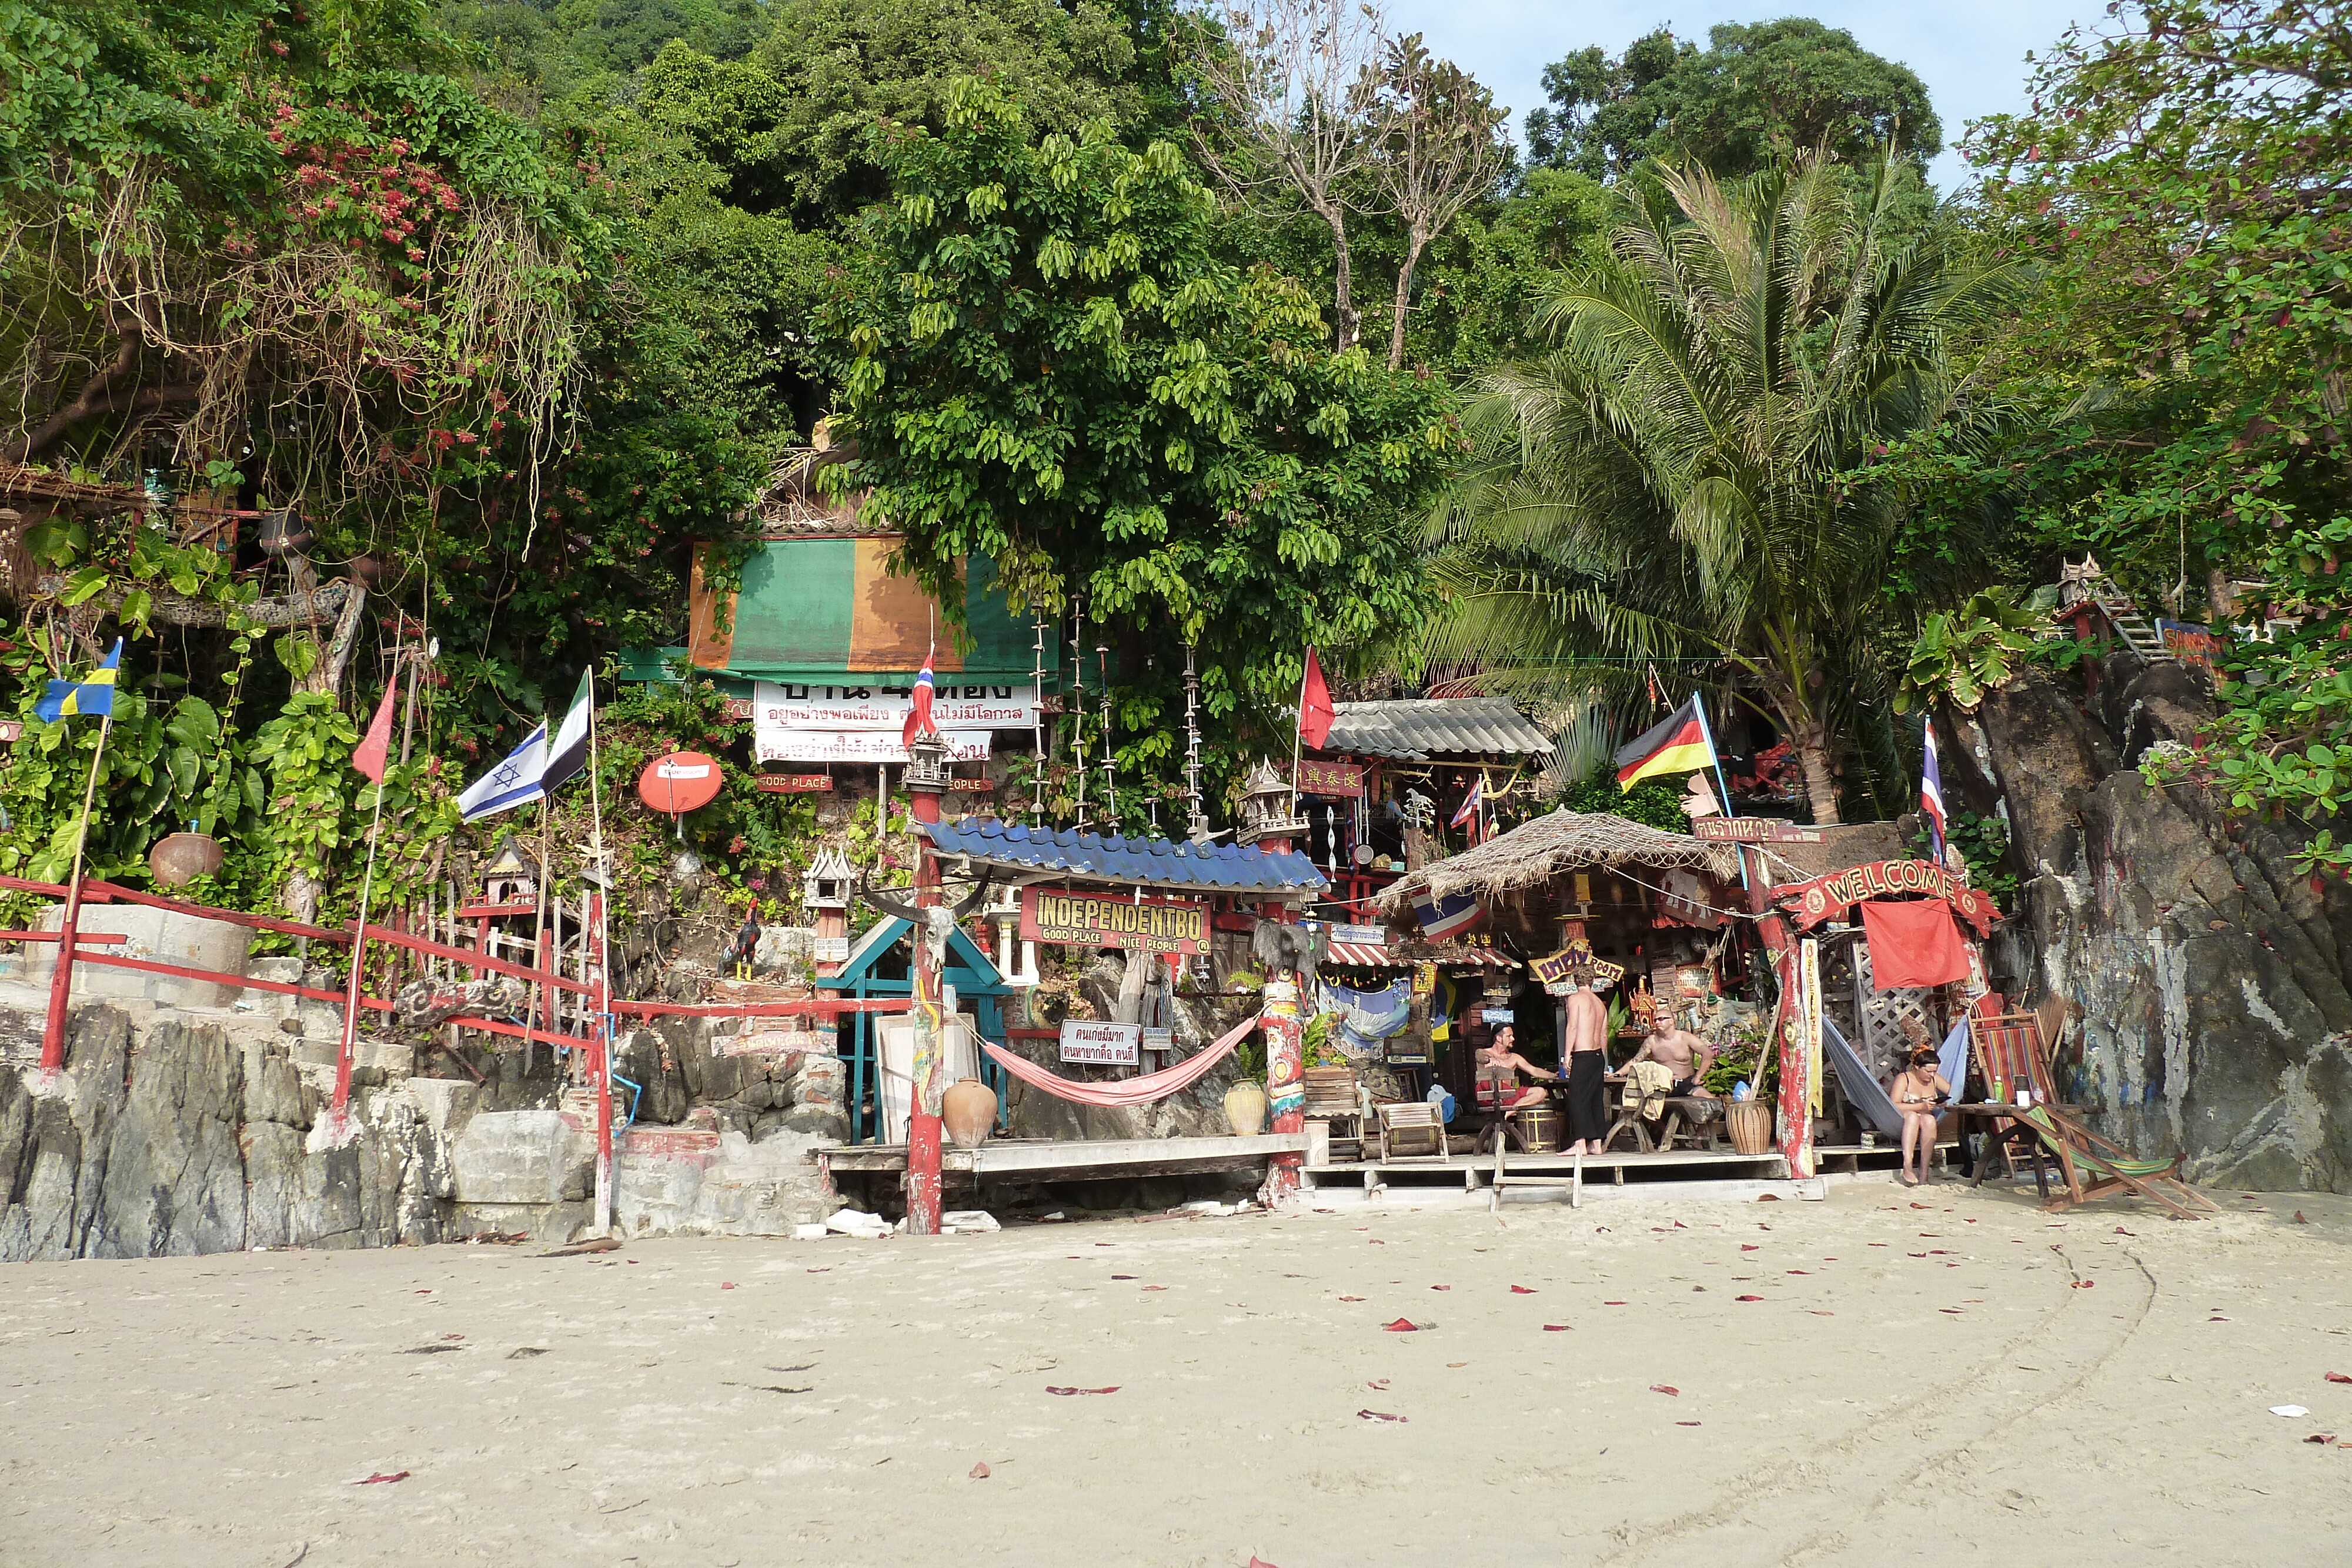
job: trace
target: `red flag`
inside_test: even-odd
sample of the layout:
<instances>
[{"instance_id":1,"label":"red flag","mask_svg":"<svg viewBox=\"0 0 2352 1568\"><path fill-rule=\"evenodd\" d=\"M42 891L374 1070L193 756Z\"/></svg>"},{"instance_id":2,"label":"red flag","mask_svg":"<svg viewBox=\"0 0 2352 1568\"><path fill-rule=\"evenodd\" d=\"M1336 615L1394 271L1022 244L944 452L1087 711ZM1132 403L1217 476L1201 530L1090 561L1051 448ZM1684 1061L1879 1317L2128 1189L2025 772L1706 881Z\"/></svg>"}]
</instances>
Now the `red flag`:
<instances>
[{"instance_id":1,"label":"red flag","mask_svg":"<svg viewBox=\"0 0 2352 1568\"><path fill-rule=\"evenodd\" d=\"M927 658L914 685L910 711L902 726L902 746L909 746L919 733L939 733L931 716L935 690L931 654L927 653Z\"/></svg>"},{"instance_id":2,"label":"red flag","mask_svg":"<svg viewBox=\"0 0 2352 1568\"><path fill-rule=\"evenodd\" d=\"M385 773L397 683L396 678L388 684L383 698L366 734L352 757L352 766L364 776L381 785Z\"/></svg>"},{"instance_id":3,"label":"red flag","mask_svg":"<svg viewBox=\"0 0 2352 1568\"><path fill-rule=\"evenodd\" d=\"M1336 717L1336 711L1314 647L1307 649L1299 716L1299 738L1307 747L1320 748L1327 739Z\"/></svg>"}]
</instances>

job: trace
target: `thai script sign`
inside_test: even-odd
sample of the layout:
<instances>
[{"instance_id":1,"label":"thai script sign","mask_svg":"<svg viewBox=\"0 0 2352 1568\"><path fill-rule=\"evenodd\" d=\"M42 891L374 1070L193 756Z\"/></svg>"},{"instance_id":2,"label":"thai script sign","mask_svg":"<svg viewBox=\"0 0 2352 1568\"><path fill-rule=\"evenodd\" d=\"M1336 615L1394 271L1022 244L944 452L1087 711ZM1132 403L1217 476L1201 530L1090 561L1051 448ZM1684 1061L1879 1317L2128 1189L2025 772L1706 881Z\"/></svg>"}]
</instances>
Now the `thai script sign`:
<instances>
[{"instance_id":1,"label":"thai script sign","mask_svg":"<svg viewBox=\"0 0 2352 1568\"><path fill-rule=\"evenodd\" d=\"M828 731L856 730L900 731L913 706L909 687L803 685L761 681L754 683L753 716L757 726ZM932 720L940 730L1032 729L1039 714L1034 695L1013 686L962 685L942 682L936 686Z\"/></svg>"},{"instance_id":2,"label":"thai script sign","mask_svg":"<svg viewBox=\"0 0 2352 1568\"><path fill-rule=\"evenodd\" d=\"M1023 890L1020 931L1023 940L1160 954L1197 955L1206 950L1209 929L1209 906L1205 901L1150 898L1140 901L1113 893L1077 892L1032 886Z\"/></svg>"},{"instance_id":3,"label":"thai script sign","mask_svg":"<svg viewBox=\"0 0 2352 1568\"><path fill-rule=\"evenodd\" d=\"M1366 768L1362 765L1304 759L1298 765L1297 789L1303 793L1323 796L1353 797L1363 793Z\"/></svg>"},{"instance_id":4,"label":"thai script sign","mask_svg":"<svg viewBox=\"0 0 2352 1568\"><path fill-rule=\"evenodd\" d=\"M1774 901L1789 908L1801 929L1809 929L1832 918L1843 916L1855 903L1875 898L1918 894L1940 896L1983 937L2000 915L1990 897L1980 890L1963 885L1948 871L1924 861L1907 860L1868 863L1771 890Z\"/></svg>"},{"instance_id":5,"label":"thai script sign","mask_svg":"<svg viewBox=\"0 0 2352 1568\"><path fill-rule=\"evenodd\" d=\"M1061 1025L1059 1050L1062 1062L1106 1065L1139 1065L1141 1031L1139 1024L1066 1019Z\"/></svg>"},{"instance_id":6,"label":"thai script sign","mask_svg":"<svg viewBox=\"0 0 2352 1568\"><path fill-rule=\"evenodd\" d=\"M755 758L758 762L837 763L873 765L897 765L908 762L908 755L898 729L835 730L790 729L761 727L755 730ZM950 730L943 734L950 760L961 762L985 760L990 755L992 737L989 732Z\"/></svg>"},{"instance_id":7,"label":"thai script sign","mask_svg":"<svg viewBox=\"0 0 2352 1568\"><path fill-rule=\"evenodd\" d=\"M1330 932L1331 940L1346 944L1385 946L1389 939L1386 925L1334 925Z\"/></svg>"},{"instance_id":8,"label":"thai script sign","mask_svg":"<svg viewBox=\"0 0 2352 1568\"><path fill-rule=\"evenodd\" d=\"M1730 818L1701 818L1691 824L1694 837L1711 841L1815 844L1822 841L1822 831L1776 819L1758 817Z\"/></svg>"}]
</instances>

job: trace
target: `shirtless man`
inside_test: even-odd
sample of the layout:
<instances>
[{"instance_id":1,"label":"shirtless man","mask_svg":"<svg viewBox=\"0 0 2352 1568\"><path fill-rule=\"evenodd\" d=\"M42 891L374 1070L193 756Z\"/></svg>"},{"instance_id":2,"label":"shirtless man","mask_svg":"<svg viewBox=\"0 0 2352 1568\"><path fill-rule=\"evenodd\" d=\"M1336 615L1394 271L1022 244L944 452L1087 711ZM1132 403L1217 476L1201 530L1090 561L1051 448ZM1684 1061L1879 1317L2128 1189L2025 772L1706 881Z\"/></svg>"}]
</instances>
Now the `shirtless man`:
<instances>
[{"instance_id":1,"label":"shirtless man","mask_svg":"<svg viewBox=\"0 0 2352 1568\"><path fill-rule=\"evenodd\" d=\"M1637 1052L1623 1065L1629 1067L1635 1061L1651 1059L1666 1067L1675 1076L1673 1096L1716 1099L1701 1082L1719 1052L1706 1040L1680 1028L1671 1009L1661 1008L1656 1014L1649 1034Z\"/></svg>"},{"instance_id":2,"label":"shirtless man","mask_svg":"<svg viewBox=\"0 0 2352 1568\"><path fill-rule=\"evenodd\" d=\"M1491 1074L1516 1087L1518 1074L1556 1083L1557 1077L1515 1052L1515 1027L1507 1024L1499 1027L1483 1055ZM1543 1081L1520 1089L1515 1095L1507 1090L1498 1091L1499 1108L1513 1109L1542 1103L1548 1097L1548 1090Z\"/></svg>"},{"instance_id":3,"label":"shirtless man","mask_svg":"<svg viewBox=\"0 0 2352 1568\"><path fill-rule=\"evenodd\" d=\"M1587 973L1573 976L1579 986L1565 1000L1565 1047L1568 1070L1567 1113L1569 1136L1568 1154L1601 1155L1608 1124L1604 1083L1606 1071L1607 1009Z\"/></svg>"}]
</instances>

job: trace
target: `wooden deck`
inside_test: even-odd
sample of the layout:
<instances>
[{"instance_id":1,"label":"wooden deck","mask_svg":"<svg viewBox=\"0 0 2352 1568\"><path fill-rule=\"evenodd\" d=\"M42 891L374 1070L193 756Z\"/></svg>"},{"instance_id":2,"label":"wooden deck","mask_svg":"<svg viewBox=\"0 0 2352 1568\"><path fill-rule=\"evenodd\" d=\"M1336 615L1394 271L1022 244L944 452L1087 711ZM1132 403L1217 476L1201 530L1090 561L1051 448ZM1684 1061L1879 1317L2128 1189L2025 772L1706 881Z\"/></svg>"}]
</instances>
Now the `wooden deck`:
<instances>
[{"instance_id":1,"label":"wooden deck","mask_svg":"<svg viewBox=\"0 0 2352 1568\"><path fill-rule=\"evenodd\" d=\"M1728 1151L1677 1150L1649 1153L1616 1152L1584 1158L1586 1183L1659 1182L1696 1178L1738 1179L1787 1179L1787 1160L1777 1152L1750 1156ZM1459 1185L1473 1192L1492 1184L1496 1162L1492 1155L1465 1155L1442 1159L1433 1156L1372 1161L1348 1161L1304 1167L1307 1186L1317 1187ZM1510 1179L1567 1178L1576 1166L1572 1156L1510 1154L1504 1164Z\"/></svg>"},{"instance_id":2,"label":"wooden deck","mask_svg":"<svg viewBox=\"0 0 2352 1568\"><path fill-rule=\"evenodd\" d=\"M1117 1179L1261 1168L1274 1154L1304 1153L1307 1140L1303 1133L1127 1140L992 1140L970 1152L950 1147L942 1151L942 1172L984 1179L1068 1180ZM906 1170L906 1145L837 1146L819 1156L835 1174L890 1174Z\"/></svg>"}]
</instances>

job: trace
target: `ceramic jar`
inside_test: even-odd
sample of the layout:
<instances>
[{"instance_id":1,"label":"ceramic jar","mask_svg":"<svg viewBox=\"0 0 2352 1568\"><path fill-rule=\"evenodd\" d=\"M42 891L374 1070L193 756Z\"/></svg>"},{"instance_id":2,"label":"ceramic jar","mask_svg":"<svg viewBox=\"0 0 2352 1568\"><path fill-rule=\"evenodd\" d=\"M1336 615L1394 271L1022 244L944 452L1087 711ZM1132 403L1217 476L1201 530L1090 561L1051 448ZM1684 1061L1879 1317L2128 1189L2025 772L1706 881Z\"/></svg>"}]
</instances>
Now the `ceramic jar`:
<instances>
[{"instance_id":1,"label":"ceramic jar","mask_svg":"<svg viewBox=\"0 0 2352 1568\"><path fill-rule=\"evenodd\" d=\"M1223 1102L1224 1110L1234 1136L1255 1136L1265 1130L1267 1104L1267 1098L1263 1086L1254 1082L1243 1081L1233 1084L1226 1092Z\"/></svg>"},{"instance_id":2,"label":"ceramic jar","mask_svg":"<svg viewBox=\"0 0 2352 1568\"><path fill-rule=\"evenodd\" d=\"M981 1080L965 1077L944 1092L941 1103L941 1118L945 1133L954 1147L969 1150L980 1146L989 1136L997 1114L997 1096Z\"/></svg>"}]
</instances>

